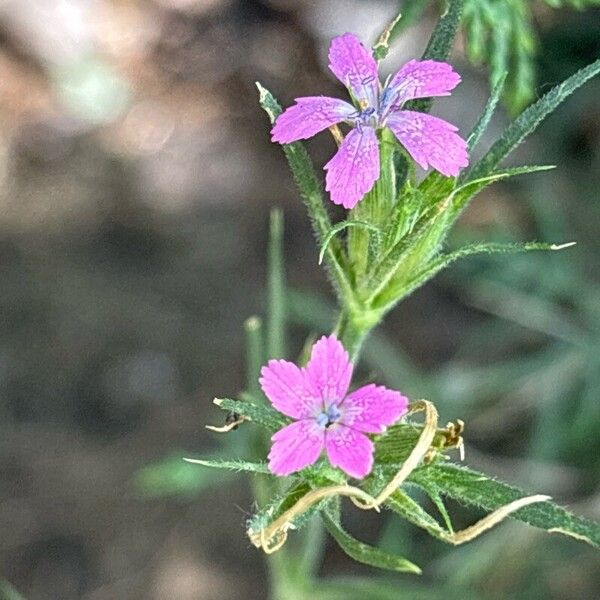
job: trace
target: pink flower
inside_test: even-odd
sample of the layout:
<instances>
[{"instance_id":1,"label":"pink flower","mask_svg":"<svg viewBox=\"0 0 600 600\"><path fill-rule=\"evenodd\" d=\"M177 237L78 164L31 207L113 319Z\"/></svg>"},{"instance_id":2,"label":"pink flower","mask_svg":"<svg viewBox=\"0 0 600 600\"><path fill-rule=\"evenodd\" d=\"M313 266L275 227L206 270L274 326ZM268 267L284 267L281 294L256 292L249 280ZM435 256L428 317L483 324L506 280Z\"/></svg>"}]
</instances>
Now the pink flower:
<instances>
[{"instance_id":1,"label":"pink flower","mask_svg":"<svg viewBox=\"0 0 600 600\"><path fill-rule=\"evenodd\" d=\"M285 476L315 463L325 448L330 463L356 478L364 478L372 470L374 445L364 433L381 433L407 412L408 399L399 392L371 384L362 387L348 394L353 367L341 343L333 336L323 337L313 346L310 360L305 368L300 368L293 363L283 360L272 360L262 368L260 382L263 391L276 409L296 421L284 427L272 436L273 445L269 454L269 469L277 475Z\"/></svg>"},{"instance_id":2,"label":"pink flower","mask_svg":"<svg viewBox=\"0 0 600 600\"><path fill-rule=\"evenodd\" d=\"M417 98L449 95L461 78L447 63L430 60L408 62L382 87L379 82L377 61L354 34L347 33L333 39L329 51L330 68L337 78L348 88L354 105L342 100L323 96L297 98L295 105L287 109L279 116L271 132L273 142L288 143L309 138L331 126L343 122L353 127L334 156L326 165L326 188L333 202L349 209L354 207L373 186L380 173L379 151L376 133L378 129L388 127L416 162L423 168L430 166L447 176L457 176L461 168L469 165L466 143L456 132L458 128L443 120L424 113L401 109L405 102Z\"/></svg>"}]
</instances>

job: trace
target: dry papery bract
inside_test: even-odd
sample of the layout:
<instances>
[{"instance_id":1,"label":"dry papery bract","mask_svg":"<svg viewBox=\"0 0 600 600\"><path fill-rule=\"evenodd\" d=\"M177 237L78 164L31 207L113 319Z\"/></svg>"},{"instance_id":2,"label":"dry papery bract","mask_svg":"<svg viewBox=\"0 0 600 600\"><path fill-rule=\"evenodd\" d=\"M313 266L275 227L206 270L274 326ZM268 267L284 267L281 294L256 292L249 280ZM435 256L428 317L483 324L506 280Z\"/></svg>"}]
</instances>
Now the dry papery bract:
<instances>
[{"instance_id":1,"label":"dry papery bract","mask_svg":"<svg viewBox=\"0 0 600 600\"><path fill-rule=\"evenodd\" d=\"M398 472L374 498L358 487L346 485L335 485L314 489L305 495L269 525L257 531L250 529L248 535L253 544L268 554L275 552L285 544L289 530L294 528L293 521L317 503L327 498L338 496L347 496L358 507L364 510L374 509L379 512L381 506L402 484L422 461L427 461L430 452L435 452L432 443L437 432L438 412L433 404L425 399L410 404L408 414L425 412L425 423L416 444ZM527 505L551 499L545 495L535 495L518 499L494 511L471 526L457 532L444 532L439 537L448 543L459 545L473 539L502 521L512 513ZM464 425L460 420L456 424L450 423L447 430L449 445L456 447L462 452L462 440L460 434Z\"/></svg>"}]
</instances>

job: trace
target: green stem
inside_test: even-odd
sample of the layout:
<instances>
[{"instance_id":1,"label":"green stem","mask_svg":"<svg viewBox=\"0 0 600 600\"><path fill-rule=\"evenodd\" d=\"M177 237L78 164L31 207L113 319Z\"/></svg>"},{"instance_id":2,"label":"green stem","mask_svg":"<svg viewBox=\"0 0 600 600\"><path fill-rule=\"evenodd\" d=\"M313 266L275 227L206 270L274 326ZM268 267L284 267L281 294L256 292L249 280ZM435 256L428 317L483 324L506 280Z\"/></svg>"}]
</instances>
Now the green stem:
<instances>
[{"instance_id":1,"label":"green stem","mask_svg":"<svg viewBox=\"0 0 600 600\"><path fill-rule=\"evenodd\" d=\"M260 371L265 359L264 353L263 327L261 318L253 316L247 319L244 324L244 328L246 336L246 389L252 396L255 402L258 402L262 396L259 384Z\"/></svg>"},{"instance_id":2,"label":"green stem","mask_svg":"<svg viewBox=\"0 0 600 600\"><path fill-rule=\"evenodd\" d=\"M324 549L324 528L321 519L315 516L305 528L301 546L297 563L297 575L300 579L307 580L313 579L316 576L319 565L321 561Z\"/></svg>"},{"instance_id":3,"label":"green stem","mask_svg":"<svg viewBox=\"0 0 600 600\"><path fill-rule=\"evenodd\" d=\"M349 354L351 362L356 363L362 344L370 331L375 325L367 326L361 326L347 314L342 312L339 318L338 323L334 331L335 334Z\"/></svg>"},{"instance_id":4,"label":"green stem","mask_svg":"<svg viewBox=\"0 0 600 600\"><path fill-rule=\"evenodd\" d=\"M270 229L268 255L268 298L267 349L269 358L283 358L285 354L285 277L283 261L283 215L280 209L272 209L270 217Z\"/></svg>"}]
</instances>

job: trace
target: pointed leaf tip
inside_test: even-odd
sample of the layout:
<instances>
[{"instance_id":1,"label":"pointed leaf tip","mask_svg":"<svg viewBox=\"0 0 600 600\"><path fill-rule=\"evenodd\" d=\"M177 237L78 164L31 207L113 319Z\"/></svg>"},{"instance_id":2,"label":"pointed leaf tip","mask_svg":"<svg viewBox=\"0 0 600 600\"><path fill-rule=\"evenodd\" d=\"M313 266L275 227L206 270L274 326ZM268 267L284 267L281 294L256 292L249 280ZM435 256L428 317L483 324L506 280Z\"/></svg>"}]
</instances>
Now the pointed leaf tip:
<instances>
[{"instance_id":1,"label":"pointed leaf tip","mask_svg":"<svg viewBox=\"0 0 600 600\"><path fill-rule=\"evenodd\" d=\"M550 247L551 250L560 250L568 248L576 245L578 243L574 241L575 242L571 242L560 244L552 244Z\"/></svg>"}]
</instances>

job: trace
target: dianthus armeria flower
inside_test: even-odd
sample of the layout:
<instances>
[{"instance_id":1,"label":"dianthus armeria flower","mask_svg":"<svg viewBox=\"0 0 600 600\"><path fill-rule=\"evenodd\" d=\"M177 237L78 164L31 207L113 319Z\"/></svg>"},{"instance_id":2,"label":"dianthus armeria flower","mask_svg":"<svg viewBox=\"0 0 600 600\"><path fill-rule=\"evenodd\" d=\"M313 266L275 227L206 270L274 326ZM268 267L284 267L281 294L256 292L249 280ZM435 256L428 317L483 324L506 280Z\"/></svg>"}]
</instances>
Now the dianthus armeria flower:
<instances>
[{"instance_id":1,"label":"dianthus armeria flower","mask_svg":"<svg viewBox=\"0 0 600 600\"><path fill-rule=\"evenodd\" d=\"M402 109L404 105L410 99L449 95L461 79L448 63L429 60L408 62L381 87L378 76L378 65L372 53L366 49L355 35L347 33L333 39L329 51L329 66L333 73L348 89L354 104L335 98L320 96L296 98L296 103L279 116L272 130L272 141L285 144L309 138L331 126L344 122L352 127L334 156L326 165L326 188L333 202L349 209L354 207L373 186L380 174L380 159L376 131L385 127L389 128L415 161L425 169L430 166L447 176L456 176L462 167L469 165L466 143L456 132L458 128L443 120L425 113Z\"/></svg>"},{"instance_id":2,"label":"dianthus armeria flower","mask_svg":"<svg viewBox=\"0 0 600 600\"><path fill-rule=\"evenodd\" d=\"M408 399L399 392L380 386L370 384L348 393L353 367L342 344L333 336L323 337L313 346L310 359L305 368L300 368L293 363L283 360L271 360L261 371L260 384L266 396L277 410L295 421L281 429L272 436L273 445L269 454L269 469L277 475L284 476L302 469L316 462L324 449L331 464L341 469L351 477L363 478L372 470L374 449L373 442L364 434L371 433L380 434L407 412Z\"/></svg>"}]
</instances>

